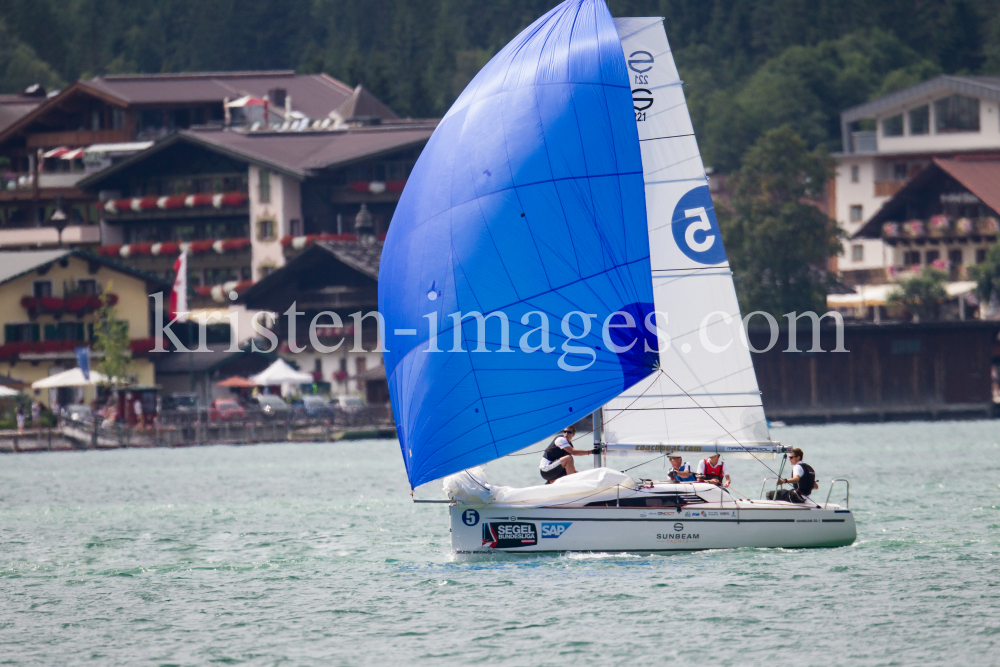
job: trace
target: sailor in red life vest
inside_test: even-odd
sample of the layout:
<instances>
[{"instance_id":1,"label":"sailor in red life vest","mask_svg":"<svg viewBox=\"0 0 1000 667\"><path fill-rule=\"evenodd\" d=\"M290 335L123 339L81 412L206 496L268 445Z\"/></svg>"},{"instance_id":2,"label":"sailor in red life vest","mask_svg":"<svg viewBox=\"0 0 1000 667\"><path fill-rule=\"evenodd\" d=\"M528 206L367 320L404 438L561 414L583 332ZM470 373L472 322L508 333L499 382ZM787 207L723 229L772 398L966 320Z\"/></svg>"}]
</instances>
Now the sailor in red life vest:
<instances>
[{"instance_id":1,"label":"sailor in red life vest","mask_svg":"<svg viewBox=\"0 0 1000 667\"><path fill-rule=\"evenodd\" d=\"M725 462L720 461L720 454L717 453L699 462L697 472L698 480L728 488L731 481L728 466Z\"/></svg>"}]
</instances>

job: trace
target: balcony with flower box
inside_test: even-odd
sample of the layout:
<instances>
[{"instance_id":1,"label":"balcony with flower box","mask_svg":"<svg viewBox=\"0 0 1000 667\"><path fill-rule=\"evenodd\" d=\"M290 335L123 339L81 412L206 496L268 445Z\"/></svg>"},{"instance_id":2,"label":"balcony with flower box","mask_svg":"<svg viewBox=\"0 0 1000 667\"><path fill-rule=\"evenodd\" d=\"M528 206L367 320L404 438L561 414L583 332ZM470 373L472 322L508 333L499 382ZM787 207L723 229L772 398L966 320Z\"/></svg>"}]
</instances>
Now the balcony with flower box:
<instances>
[{"instance_id":1,"label":"balcony with flower box","mask_svg":"<svg viewBox=\"0 0 1000 667\"><path fill-rule=\"evenodd\" d=\"M901 245L906 246L911 245L993 242L1000 233L1000 220L995 217L970 218L966 217L954 219L944 215L935 215L926 220L915 219L902 222L887 222L882 225L881 238L889 246Z\"/></svg>"},{"instance_id":2,"label":"balcony with flower box","mask_svg":"<svg viewBox=\"0 0 1000 667\"><path fill-rule=\"evenodd\" d=\"M75 359L75 348L86 345L86 342L77 340L42 340L37 341L26 341L6 343L0 346L0 360L13 362L18 359L33 361L44 359ZM133 355L149 353L155 347L155 341L152 337L142 339L134 339L130 341L129 348ZM97 351L92 351L92 357L100 358L104 355Z\"/></svg>"},{"instance_id":3,"label":"balcony with flower box","mask_svg":"<svg viewBox=\"0 0 1000 667\"><path fill-rule=\"evenodd\" d=\"M30 319L35 319L40 315L52 315L56 320L67 314L79 318L99 310L104 302L104 297L100 295L91 295L80 293L74 293L63 298L52 296L26 296L21 299L21 305L27 312ZM112 306L118 303L119 297L115 294L108 294L108 300Z\"/></svg>"},{"instance_id":4,"label":"balcony with flower box","mask_svg":"<svg viewBox=\"0 0 1000 667\"><path fill-rule=\"evenodd\" d=\"M218 255L249 253L251 245L250 238L230 238L228 239L209 239L177 242L169 241L152 243L148 242L125 244L114 244L101 246L96 249L97 254L106 257L126 259L137 257L165 257L174 258L181 253L187 253L194 256L211 254Z\"/></svg>"},{"instance_id":5,"label":"balcony with flower box","mask_svg":"<svg viewBox=\"0 0 1000 667\"><path fill-rule=\"evenodd\" d=\"M197 216L202 217L216 215L232 216L249 213L249 199L247 193L242 191L230 191L221 193L183 194L164 196L147 196L108 200L103 205L103 210L109 221L143 220Z\"/></svg>"}]
</instances>

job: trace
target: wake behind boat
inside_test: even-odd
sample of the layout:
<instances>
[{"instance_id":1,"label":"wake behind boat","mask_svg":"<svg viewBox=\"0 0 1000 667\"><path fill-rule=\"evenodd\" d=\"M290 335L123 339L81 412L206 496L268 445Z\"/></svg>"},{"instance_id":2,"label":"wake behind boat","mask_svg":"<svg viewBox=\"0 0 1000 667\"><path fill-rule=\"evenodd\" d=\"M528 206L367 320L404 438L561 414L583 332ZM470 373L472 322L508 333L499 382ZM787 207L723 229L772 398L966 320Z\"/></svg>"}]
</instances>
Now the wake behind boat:
<instances>
[{"instance_id":1,"label":"wake behind boat","mask_svg":"<svg viewBox=\"0 0 1000 667\"><path fill-rule=\"evenodd\" d=\"M412 488L448 476L453 545L457 551L510 550L646 551L754 546L842 546L855 540L854 518L846 507L815 503L738 499L717 485L638 481L603 466L538 487L494 490L470 468L516 452L594 411L601 429L596 438L604 455L708 451L766 459L786 451L770 437L719 226L677 70L660 18L612 18L603 0L566 0L528 27L481 70L443 118L414 167L389 228L380 265L379 306L385 320L384 357L400 448Z\"/></svg>"}]
</instances>

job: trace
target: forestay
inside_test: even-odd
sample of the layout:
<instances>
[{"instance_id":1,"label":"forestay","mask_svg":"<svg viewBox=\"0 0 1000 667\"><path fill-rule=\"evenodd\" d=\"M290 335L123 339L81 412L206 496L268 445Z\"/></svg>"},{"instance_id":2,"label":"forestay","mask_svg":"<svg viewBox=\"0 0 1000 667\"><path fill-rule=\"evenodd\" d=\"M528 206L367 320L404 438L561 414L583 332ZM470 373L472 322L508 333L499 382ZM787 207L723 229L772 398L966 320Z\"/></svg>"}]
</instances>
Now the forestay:
<instances>
[{"instance_id":1,"label":"forestay","mask_svg":"<svg viewBox=\"0 0 1000 667\"><path fill-rule=\"evenodd\" d=\"M616 21L632 87L643 165L653 293L659 331L659 373L634 385L604 407L606 443L643 444L761 443L770 440L750 355L744 341L741 319L730 270L703 166L679 78L660 18L623 18Z\"/></svg>"}]
</instances>

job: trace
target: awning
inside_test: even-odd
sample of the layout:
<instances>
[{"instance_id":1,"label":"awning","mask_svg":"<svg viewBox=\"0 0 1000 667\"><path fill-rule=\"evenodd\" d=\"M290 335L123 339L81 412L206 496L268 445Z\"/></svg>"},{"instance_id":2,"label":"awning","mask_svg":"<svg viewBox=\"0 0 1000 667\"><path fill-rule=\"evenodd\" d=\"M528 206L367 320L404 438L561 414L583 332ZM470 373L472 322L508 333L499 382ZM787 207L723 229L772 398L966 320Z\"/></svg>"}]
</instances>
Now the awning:
<instances>
[{"instance_id":1,"label":"awning","mask_svg":"<svg viewBox=\"0 0 1000 667\"><path fill-rule=\"evenodd\" d=\"M10 388L10 387L0 385L0 397L8 397L17 395L22 392L20 392Z\"/></svg>"},{"instance_id":2,"label":"awning","mask_svg":"<svg viewBox=\"0 0 1000 667\"><path fill-rule=\"evenodd\" d=\"M89 376L89 380L85 378L80 368L73 368L35 382L31 386L35 389L89 386L93 386L107 382L107 377L96 371L90 369Z\"/></svg>"},{"instance_id":3,"label":"awning","mask_svg":"<svg viewBox=\"0 0 1000 667\"><path fill-rule=\"evenodd\" d=\"M254 382L241 376L233 376L218 382L217 381L216 386L230 388L251 388L257 386Z\"/></svg>"},{"instance_id":4,"label":"awning","mask_svg":"<svg viewBox=\"0 0 1000 667\"><path fill-rule=\"evenodd\" d=\"M266 102L262 99L253 97L253 96L247 95L229 103L227 107L234 108L241 108L247 106L264 106Z\"/></svg>"},{"instance_id":5,"label":"awning","mask_svg":"<svg viewBox=\"0 0 1000 667\"><path fill-rule=\"evenodd\" d=\"M843 294L831 294L827 296L827 308L842 308L876 306L884 306L889 295L897 286L896 284L884 284L880 285L859 285L855 293ZM945 284L945 289L948 296L954 298L974 291L977 284L971 281L959 281Z\"/></svg>"},{"instance_id":6,"label":"awning","mask_svg":"<svg viewBox=\"0 0 1000 667\"><path fill-rule=\"evenodd\" d=\"M94 144L83 150L87 153L132 153L144 150L152 146L154 142L150 141L142 142L130 142L110 143Z\"/></svg>"},{"instance_id":7,"label":"awning","mask_svg":"<svg viewBox=\"0 0 1000 667\"><path fill-rule=\"evenodd\" d=\"M315 380L311 373L297 371L294 369L282 359L279 359L270 366L260 373L249 378L256 386L269 386L287 384L302 384L311 383Z\"/></svg>"},{"instance_id":8,"label":"awning","mask_svg":"<svg viewBox=\"0 0 1000 667\"><path fill-rule=\"evenodd\" d=\"M59 147L43 153L42 157L46 159L51 158L58 158L68 160L80 158L83 156L85 149L81 148L73 149L66 147Z\"/></svg>"}]
</instances>

